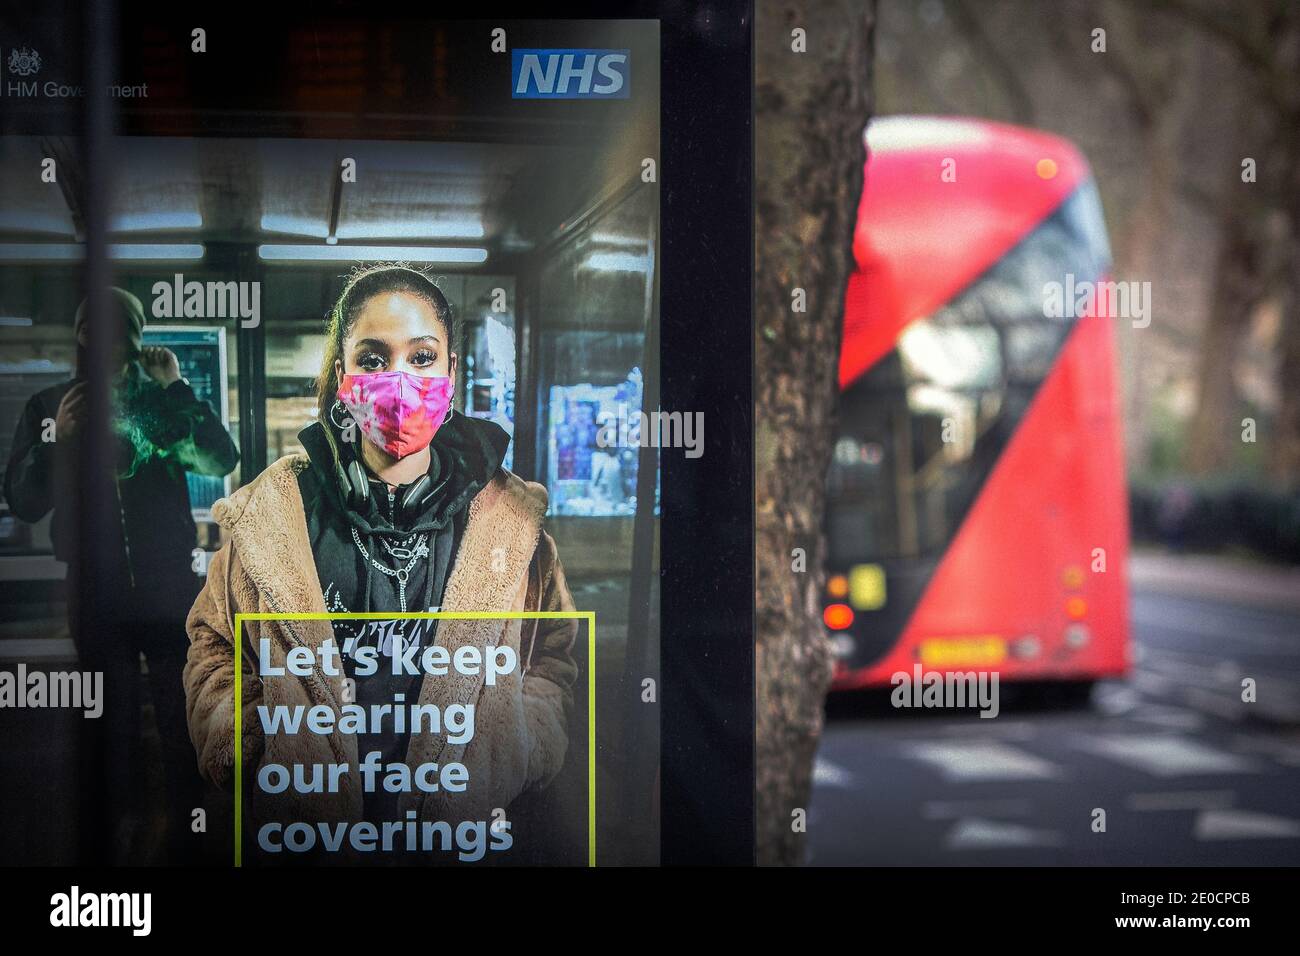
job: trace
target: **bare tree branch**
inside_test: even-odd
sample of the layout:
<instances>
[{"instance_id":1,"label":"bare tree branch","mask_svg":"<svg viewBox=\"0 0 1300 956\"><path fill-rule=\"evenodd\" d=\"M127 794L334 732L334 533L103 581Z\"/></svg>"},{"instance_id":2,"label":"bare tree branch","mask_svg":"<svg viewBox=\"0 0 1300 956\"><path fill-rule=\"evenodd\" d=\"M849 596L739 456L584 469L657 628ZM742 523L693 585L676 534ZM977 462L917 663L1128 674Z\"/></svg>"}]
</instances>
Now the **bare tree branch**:
<instances>
[{"instance_id":1,"label":"bare tree branch","mask_svg":"<svg viewBox=\"0 0 1300 956\"><path fill-rule=\"evenodd\" d=\"M956 26L961 34L968 40L981 63L995 76L1010 103L1013 116L1016 122L1029 126L1035 125L1036 111L1032 100L1021 81L1021 70L1004 55L985 28L982 17L972 9L968 0L951 0L950 9Z\"/></svg>"},{"instance_id":2,"label":"bare tree branch","mask_svg":"<svg viewBox=\"0 0 1300 956\"><path fill-rule=\"evenodd\" d=\"M1238 26L1239 15L1232 12L1230 20L1210 11L1193 0L1143 0L1143 7L1178 17L1230 46L1246 64L1257 72L1262 80L1272 79L1273 63L1266 42Z\"/></svg>"}]
</instances>

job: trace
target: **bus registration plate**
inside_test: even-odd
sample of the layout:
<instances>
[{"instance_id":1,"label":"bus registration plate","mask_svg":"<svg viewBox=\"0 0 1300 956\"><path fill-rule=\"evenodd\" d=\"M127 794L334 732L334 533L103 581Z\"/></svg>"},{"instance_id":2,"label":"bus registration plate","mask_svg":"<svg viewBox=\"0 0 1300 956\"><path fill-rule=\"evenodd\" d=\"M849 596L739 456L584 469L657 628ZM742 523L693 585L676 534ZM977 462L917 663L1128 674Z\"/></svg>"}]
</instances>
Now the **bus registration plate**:
<instances>
[{"instance_id":1,"label":"bus registration plate","mask_svg":"<svg viewBox=\"0 0 1300 956\"><path fill-rule=\"evenodd\" d=\"M949 638L934 638L923 641L920 646L920 657L922 664L928 667L986 667L1002 663L1007 657L1007 644L1003 637L995 635Z\"/></svg>"}]
</instances>

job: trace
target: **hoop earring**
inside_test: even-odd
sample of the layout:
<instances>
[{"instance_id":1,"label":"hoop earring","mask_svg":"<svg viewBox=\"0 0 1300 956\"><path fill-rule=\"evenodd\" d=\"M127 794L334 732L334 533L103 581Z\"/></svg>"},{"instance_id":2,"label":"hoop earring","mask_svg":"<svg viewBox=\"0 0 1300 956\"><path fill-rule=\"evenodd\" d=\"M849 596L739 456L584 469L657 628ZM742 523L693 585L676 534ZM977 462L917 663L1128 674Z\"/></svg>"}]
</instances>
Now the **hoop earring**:
<instances>
[{"instance_id":1,"label":"hoop earring","mask_svg":"<svg viewBox=\"0 0 1300 956\"><path fill-rule=\"evenodd\" d=\"M342 412L346 414L347 410L341 401L337 399L330 408L328 414L329 419L334 426L342 432L347 426L339 422L336 417L338 413Z\"/></svg>"},{"instance_id":2,"label":"hoop earring","mask_svg":"<svg viewBox=\"0 0 1300 956\"><path fill-rule=\"evenodd\" d=\"M454 408L449 405L447 412L441 424L446 425L450 421L453 416L454 412Z\"/></svg>"}]
</instances>

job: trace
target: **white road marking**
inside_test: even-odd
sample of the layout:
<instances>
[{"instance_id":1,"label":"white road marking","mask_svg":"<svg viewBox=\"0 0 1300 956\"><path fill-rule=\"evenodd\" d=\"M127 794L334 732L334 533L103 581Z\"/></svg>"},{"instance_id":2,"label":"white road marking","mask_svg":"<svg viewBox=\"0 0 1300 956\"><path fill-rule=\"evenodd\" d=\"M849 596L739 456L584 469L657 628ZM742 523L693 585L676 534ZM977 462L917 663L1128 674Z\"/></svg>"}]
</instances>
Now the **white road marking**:
<instances>
[{"instance_id":1,"label":"white road marking","mask_svg":"<svg viewBox=\"0 0 1300 956\"><path fill-rule=\"evenodd\" d=\"M921 813L923 819L932 820L953 820L969 816L987 817L1028 816L1032 810L1031 801L1016 799L953 801L928 801L922 804Z\"/></svg>"},{"instance_id":2,"label":"white road marking","mask_svg":"<svg viewBox=\"0 0 1300 956\"><path fill-rule=\"evenodd\" d=\"M1154 672L1178 685L1186 697L1193 699L1204 709L1231 720L1249 716L1238 707L1244 678L1254 678L1259 709L1270 719L1280 722L1295 722L1300 720L1300 698L1295 689L1294 679L1271 673L1262 673L1256 668L1245 668L1236 662L1223 662L1213 665L1194 664L1166 652L1154 653L1149 665Z\"/></svg>"},{"instance_id":3,"label":"white road marking","mask_svg":"<svg viewBox=\"0 0 1300 956\"><path fill-rule=\"evenodd\" d=\"M1133 685L1142 691L1154 694L1160 694L1175 686L1175 681L1150 671L1137 671L1132 678Z\"/></svg>"},{"instance_id":4,"label":"white road marking","mask_svg":"<svg viewBox=\"0 0 1300 956\"><path fill-rule=\"evenodd\" d=\"M946 836L944 842L944 848L951 851L1008 848L1049 847L1061 846L1064 842L1060 834L1050 830L1036 829L1016 824L973 818L966 818L957 823Z\"/></svg>"},{"instance_id":5,"label":"white road marking","mask_svg":"<svg viewBox=\"0 0 1300 956\"><path fill-rule=\"evenodd\" d=\"M814 763L813 781L815 786L836 787L846 789L854 788L855 782L853 776L848 770L819 756Z\"/></svg>"},{"instance_id":6,"label":"white road marking","mask_svg":"<svg viewBox=\"0 0 1300 956\"><path fill-rule=\"evenodd\" d=\"M1095 706L1099 712L1109 716L1117 716L1132 711L1139 703L1141 699L1136 691L1129 687L1108 687L1099 690L1094 697Z\"/></svg>"},{"instance_id":7,"label":"white road marking","mask_svg":"<svg viewBox=\"0 0 1300 956\"><path fill-rule=\"evenodd\" d=\"M1139 812L1189 810L1220 810L1230 808L1235 801L1235 792L1228 790L1211 791L1151 792L1129 794L1125 800L1125 806L1130 810Z\"/></svg>"},{"instance_id":8,"label":"white road marking","mask_svg":"<svg viewBox=\"0 0 1300 956\"><path fill-rule=\"evenodd\" d=\"M1198 687L1190 687L1183 688L1183 696L1187 703L1195 708L1229 720L1238 721L1245 719L1247 715L1240 700Z\"/></svg>"},{"instance_id":9,"label":"white road marking","mask_svg":"<svg viewBox=\"0 0 1300 956\"><path fill-rule=\"evenodd\" d=\"M1195 731L1204 727L1206 720L1201 714L1179 707L1154 704L1146 704L1136 710L1130 715L1132 719L1175 730Z\"/></svg>"},{"instance_id":10,"label":"white road marking","mask_svg":"<svg viewBox=\"0 0 1300 956\"><path fill-rule=\"evenodd\" d=\"M1243 811L1221 810L1206 810L1198 815L1193 834L1195 839L1204 841L1219 840L1300 838L1300 821L1268 814Z\"/></svg>"},{"instance_id":11,"label":"white road marking","mask_svg":"<svg viewBox=\"0 0 1300 956\"><path fill-rule=\"evenodd\" d=\"M1225 773L1253 773L1260 769L1255 760L1220 751L1178 735L1140 736L1084 737L1079 744L1080 748L1117 761L1159 777Z\"/></svg>"},{"instance_id":12,"label":"white road marking","mask_svg":"<svg viewBox=\"0 0 1300 956\"><path fill-rule=\"evenodd\" d=\"M1060 778L1058 766L1002 743L945 741L941 742L906 744L901 748L904 754L935 766L948 781L958 782L1001 780L1047 780Z\"/></svg>"},{"instance_id":13,"label":"white road marking","mask_svg":"<svg viewBox=\"0 0 1300 956\"><path fill-rule=\"evenodd\" d=\"M1242 676L1242 665L1230 660L1226 660L1214 666L1214 675L1218 680L1230 683L1239 683Z\"/></svg>"},{"instance_id":14,"label":"white road marking","mask_svg":"<svg viewBox=\"0 0 1300 956\"><path fill-rule=\"evenodd\" d=\"M1210 689L1220 689L1237 685L1237 677L1224 678L1219 675L1217 666L1194 663L1164 652L1158 652L1151 655L1145 667L1180 684L1193 684Z\"/></svg>"},{"instance_id":15,"label":"white road marking","mask_svg":"<svg viewBox=\"0 0 1300 956\"><path fill-rule=\"evenodd\" d=\"M956 737L975 736L985 740L991 739L1006 740L1030 740L1036 736L1036 728L1026 721L989 720L976 718L972 720L955 721L945 726L944 733Z\"/></svg>"}]
</instances>

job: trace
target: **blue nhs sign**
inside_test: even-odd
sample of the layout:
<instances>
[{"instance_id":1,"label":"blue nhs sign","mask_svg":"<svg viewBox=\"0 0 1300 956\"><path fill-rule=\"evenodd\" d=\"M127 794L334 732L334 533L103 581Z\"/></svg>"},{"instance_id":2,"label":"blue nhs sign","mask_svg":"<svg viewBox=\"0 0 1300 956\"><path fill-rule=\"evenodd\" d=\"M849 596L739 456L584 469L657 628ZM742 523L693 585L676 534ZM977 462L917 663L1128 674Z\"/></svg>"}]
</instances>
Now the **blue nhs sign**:
<instances>
[{"instance_id":1,"label":"blue nhs sign","mask_svg":"<svg viewBox=\"0 0 1300 956\"><path fill-rule=\"evenodd\" d=\"M512 53L512 98L568 99L591 98L629 98L630 50L574 49L514 49Z\"/></svg>"}]
</instances>

